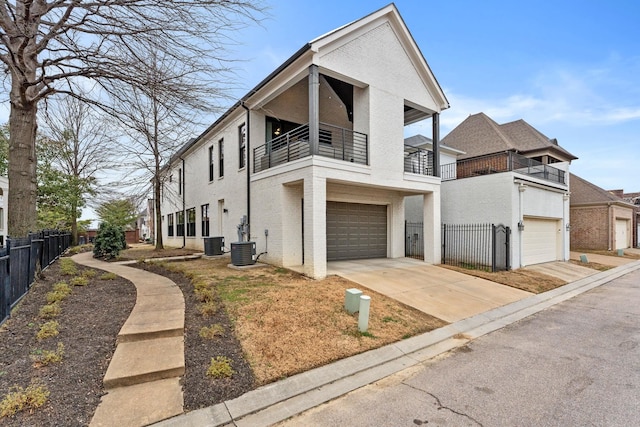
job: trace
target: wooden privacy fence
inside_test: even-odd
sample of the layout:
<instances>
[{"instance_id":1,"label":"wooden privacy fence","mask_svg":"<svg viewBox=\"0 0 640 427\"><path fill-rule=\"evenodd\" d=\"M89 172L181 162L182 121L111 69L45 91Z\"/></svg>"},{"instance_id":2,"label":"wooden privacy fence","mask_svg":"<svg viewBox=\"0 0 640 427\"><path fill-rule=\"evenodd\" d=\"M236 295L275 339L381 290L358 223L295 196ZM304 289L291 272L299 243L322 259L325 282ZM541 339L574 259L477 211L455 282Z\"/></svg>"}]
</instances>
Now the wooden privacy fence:
<instances>
[{"instance_id":1,"label":"wooden privacy fence","mask_svg":"<svg viewBox=\"0 0 640 427\"><path fill-rule=\"evenodd\" d=\"M57 259L71 244L71 233L55 230L45 230L37 233L31 233L27 238L7 238L6 246L0 248L0 324L8 318L11 310L28 291L34 280L38 270L44 269Z\"/></svg>"}]
</instances>

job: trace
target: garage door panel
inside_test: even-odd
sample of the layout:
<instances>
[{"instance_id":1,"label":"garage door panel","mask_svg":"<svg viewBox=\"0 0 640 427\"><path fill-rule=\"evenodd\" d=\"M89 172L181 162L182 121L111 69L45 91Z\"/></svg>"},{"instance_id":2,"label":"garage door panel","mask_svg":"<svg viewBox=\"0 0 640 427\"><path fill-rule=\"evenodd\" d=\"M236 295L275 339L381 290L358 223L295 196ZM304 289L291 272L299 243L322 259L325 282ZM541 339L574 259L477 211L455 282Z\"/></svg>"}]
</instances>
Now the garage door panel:
<instances>
[{"instance_id":1,"label":"garage door panel","mask_svg":"<svg viewBox=\"0 0 640 427\"><path fill-rule=\"evenodd\" d=\"M616 235L615 249L625 249L629 247L628 228L629 230L629 220L623 219L616 219L616 224L615 237Z\"/></svg>"},{"instance_id":2,"label":"garage door panel","mask_svg":"<svg viewBox=\"0 0 640 427\"><path fill-rule=\"evenodd\" d=\"M524 218L524 230L522 234L523 244L523 249L522 259L524 265L529 265L547 262L556 261L559 235L558 230L558 220L552 219Z\"/></svg>"},{"instance_id":3,"label":"garage door panel","mask_svg":"<svg viewBox=\"0 0 640 427\"><path fill-rule=\"evenodd\" d=\"M387 208L383 205L373 205L337 202L327 202L327 260L378 258L383 258L387 256Z\"/></svg>"}]
</instances>

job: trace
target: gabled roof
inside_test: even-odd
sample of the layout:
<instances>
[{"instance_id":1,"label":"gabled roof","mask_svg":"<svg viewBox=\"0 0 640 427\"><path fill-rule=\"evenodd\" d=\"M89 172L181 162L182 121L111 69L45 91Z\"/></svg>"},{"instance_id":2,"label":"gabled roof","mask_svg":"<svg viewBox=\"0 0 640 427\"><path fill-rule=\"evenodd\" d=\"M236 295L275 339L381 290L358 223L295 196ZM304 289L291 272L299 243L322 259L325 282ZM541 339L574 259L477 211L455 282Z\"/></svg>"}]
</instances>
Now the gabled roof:
<instances>
[{"instance_id":1,"label":"gabled roof","mask_svg":"<svg viewBox=\"0 0 640 427\"><path fill-rule=\"evenodd\" d=\"M433 146L433 141L432 139L420 134L418 134L404 139L404 145L419 148L427 149L431 150ZM447 152L451 154L458 155L464 154L464 152L442 144L438 145L442 151Z\"/></svg>"},{"instance_id":2,"label":"gabled roof","mask_svg":"<svg viewBox=\"0 0 640 427\"><path fill-rule=\"evenodd\" d=\"M441 109L447 109L450 105L440 85L431 70L418 46L393 2L378 10L357 20L351 22L322 35L306 43L288 59L278 67L225 112L211 125L197 137L189 141L176 152L169 160L169 164L179 158L205 136L223 122L232 114L246 104L251 104L252 98L284 72L295 64L316 52L323 47L335 41L352 33L356 34L358 30L377 19L386 18L398 28L408 54L415 61L419 62L416 67L426 81L430 88L438 98Z\"/></svg>"},{"instance_id":3,"label":"gabled roof","mask_svg":"<svg viewBox=\"0 0 640 427\"><path fill-rule=\"evenodd\" d=\"M568 161L578 158L558 145L556 140L547 137L522 119L500 125L483 113L479 113L470 116L461 123L442 139L443 144L457 149L467 153L460 158L463 159L506 151L515 151L524 155L538 153L549 152L563 160Z\"/></svg>"},{"instance_id":4,"label":"gabled roof","mask_svg":"<svg viewBox=\"0 0 640 427\"><path fill-rule=\"evenodd\" d=\"M574 174L570 174L570 178L569 182L570 188L570 205L582 205L605 204L615 203L633 208L633 205L627 202L610 192L595 185L588 181L581 178Z\"/></svg>"}]
</instances>

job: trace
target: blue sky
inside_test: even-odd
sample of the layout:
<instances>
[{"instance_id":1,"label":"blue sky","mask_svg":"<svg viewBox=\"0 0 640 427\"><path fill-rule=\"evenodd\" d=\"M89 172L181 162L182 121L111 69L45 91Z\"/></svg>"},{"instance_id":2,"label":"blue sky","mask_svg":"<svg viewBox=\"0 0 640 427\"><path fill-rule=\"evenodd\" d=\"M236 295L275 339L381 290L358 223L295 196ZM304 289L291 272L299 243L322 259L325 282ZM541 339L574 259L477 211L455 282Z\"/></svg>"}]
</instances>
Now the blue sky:
<instances>
[{"instance_id":1,"label":"blue sky","mask_svg":"<svg viewBox=\"0 0 640 427\"><path fill-rule=\"evenodd\" d=\"M557 138L560 145L578 157L571 165L571 171L605 189L623 189L628 192L640 190L638 167L640 159L640 2L632 0L622 1L490 1L438 1L396 0L396 5L449 100L452 107L441 114L441 136L445 135L470 114L484 112L500 124L522 118L550 138ZM243 95L308 41L333 29L364 16L386 5L388 1L327 0L312 2L297 0L270 1L270 17L259 27L250 27L237 33L236 38L243 44L236 49L237 56L248 61L238 65L239 96Z\"/></svg>"}]
</instances>

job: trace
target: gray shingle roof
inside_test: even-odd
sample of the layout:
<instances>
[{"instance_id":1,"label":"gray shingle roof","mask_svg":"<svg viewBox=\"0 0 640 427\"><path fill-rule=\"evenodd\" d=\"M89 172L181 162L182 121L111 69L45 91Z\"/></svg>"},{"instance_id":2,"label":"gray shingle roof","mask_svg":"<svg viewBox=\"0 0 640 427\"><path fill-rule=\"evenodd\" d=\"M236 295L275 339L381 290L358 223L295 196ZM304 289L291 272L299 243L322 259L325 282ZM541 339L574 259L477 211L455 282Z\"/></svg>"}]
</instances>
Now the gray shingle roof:
<instances>
[{"instance_id":1,"label":"gray shingle roof","mask_svg":"<svg viewBox=\"0 0 640 427\"><path fill-rule=\"evenodd\" d=\"M442 139L442 144L466 152L466 154L460 157L462 159L506 151L516 151L522 154L533 153L540 151L550 151L561 160L568 161L578 158L558 145L556 140L549 138L534 128L522 119L500 125L483 113L479 113L470 116L461 123Z\"/></svg>"}]
</instances>

